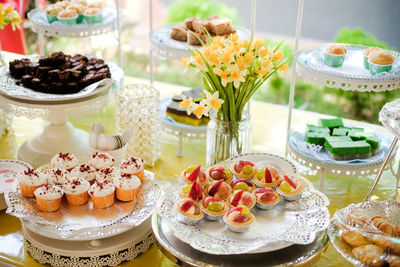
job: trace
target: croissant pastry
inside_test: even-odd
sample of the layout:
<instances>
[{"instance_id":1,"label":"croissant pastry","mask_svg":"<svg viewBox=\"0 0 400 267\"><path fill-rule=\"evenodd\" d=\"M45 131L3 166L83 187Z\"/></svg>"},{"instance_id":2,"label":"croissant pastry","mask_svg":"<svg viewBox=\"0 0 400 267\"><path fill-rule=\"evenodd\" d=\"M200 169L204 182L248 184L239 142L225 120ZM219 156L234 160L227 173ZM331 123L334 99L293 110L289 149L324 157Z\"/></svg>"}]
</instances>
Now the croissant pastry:
<instances>
[{"instance_id":1,"label":"croissant pastry","mask_svg":"<svg viewBox=\"0 0 400 267\"><path fill-rule=\"evenodd\" d=\"M354 227L363 225L367 223L368 219L368 218L361 213L357 211L352 211L347 217L346 223L349 225Z\"/></svg>"},{"instance_id":2,"label":"croissant pastry","mask_svg":"<svg viewBox=\"0 0 400 267\"><path fill-rule=\"evenodd\" d=\"M384 254L384 250L381 248L375 245L370 244L363 246L357 247L352 250L353 255L362 262L371 266L382 266L385 264L385 260L383 258Z\"/></svg>"},{"instance_id":3,"label":"croissant pastry","mask_svg":"<svg viewBox=\"0 0 400 267\"><path fill-rule=\"evenodd\" d=\"M384 250L389 252L390 253L398 255L400 255L400 243L397 243L393 242L386 238L380 238L376 237L372 239L372 240L374 244L380 247Z\"/></svg>"},{"instance_id":4,"label":"croissant pastry","mask_svg":"<svg viewBox=\"0 0 400 267\"><path fill-rule=\"evenodd\" d=\"M384 233L389 234L387 235L394 236L395 234L395 229L392 224L390 224L388 220L385 218L381 216L375 216L371 218L371 220L373 224L376 228Z\"/></svg>"},{"instance_id":5,"label":"croissant pastry","mask_svg":"<svg viewBox=\"0 0 400 267\"><path fill-rule=\"evenodd\" d=\"M400 238L400 223L397 223L395 226L395 237Z\"/></svg>"}]
</instances>

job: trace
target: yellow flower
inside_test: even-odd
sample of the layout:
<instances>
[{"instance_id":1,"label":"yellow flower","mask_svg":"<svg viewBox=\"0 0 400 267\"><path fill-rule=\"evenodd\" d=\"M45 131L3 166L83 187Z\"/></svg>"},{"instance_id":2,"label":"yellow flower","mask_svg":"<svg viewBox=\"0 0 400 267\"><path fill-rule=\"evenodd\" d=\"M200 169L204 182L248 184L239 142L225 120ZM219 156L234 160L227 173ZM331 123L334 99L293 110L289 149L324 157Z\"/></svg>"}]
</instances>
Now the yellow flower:
<instances>
[{"instance_id":1,"label":"yellow flower","mask_svg":"<svg viewBox=\"0 0 400 267\"><path fill-rule=\"evenodd\" d=\"M282 71L287 71L289 67L288 64L283 64L280 68L279 70Z\"/></svg>"},{"instance_id":2,"label":"yellow flower","mask_svg":"<svg viewBox=\"0 0 400 267\"><path fill-rule=\"evenodd\" d=\"M283 57L283 53L282 51L278 49L275 53L273 57L273 59L277 61L278 60L279 60Z\"/></svg>"},{"instance_id":3,"label":"yellow flower","mask_svg":"<svg viewBox=\"0 0 400 267\"><path fill-rule=\"evenodd\" d=\"M224 86L226 86L229 81L228 82L228 78L229 72L225 70L223 70L219 68L214 68L214 73L221 77L221 84Z\"/></svg>"},{"instance_id":4,"label":"yellow flower","mask_svg":"<svg viewBox=\"0 0 400 267\"><path fill-rule=\"evenodd\" d=\"M252 52L246 52L244 56L245 56L245 60L248 64L249 63L252 61L254 53Z\"/></svg>"},{"instance_id":5,"label":"yellow flower","mask_svg":"<svg viewBox=\"0 0 400 267\"><path fill-rule=\"evenodd\" d=\"M200 64L200 66L204 64L202 57L198 54L197 54L194 59L195 59L195 61L199 66Z\"/></svg>"},{"instance_id":6,"label":"yellow flower","mask_svg":"<svg viewBox=\"0 0 400 267\"><path fill-rule=\"evenodd\" d=\"M229 71L229 75L228 82L233 82L235 88L239 88L241 82L245 82L245 77L247 70L239 70L239 68L238 67L233 65L228 68L227 71Z\"/></svg>"},{"instance_id":7,"label":"yellow flower","mask_svg":"<svg viewBox=\"0 0 400 267\"><path fill-rule=\"evenodd\" d=\"M265 41L264 39L256 39L254 43L254 48L257 49L262 47L263 45L264 47Z\"/></svg>"},{"instance_id":8,"label":"yellow flower","mask_svg":"<svg viewBox=\"0 0 400 267\"><path fill-rule=\"evenodd\" d=\"M9 6L8 6L5 11L5 14L9 14L13 9Z\"/></svg>"},{"instance_id":9,"label":"yellow flower","mask_svg":"<svg viewBox=\"0 0 400 267\"><path fill-rule=\"evenodd\" d=\"M243 48L247 49L249 45L249 40L245 39L243 42Z\"/></svg>"},{"instance_id":10,"label":"yellow flower","mask_svg":"<svg viewBox=\"0 0 400 267\"><path fill-rule=\"evenodd\" d=\"M217 91L213 94L208 93L210 92L206 92L206 96L207 106L211 108L212 109L217 112L221 107L221 106L224 102L224 100L220 99L219 98L219 92Z\"/></svg>"},{"instance_id":11,"label":"yellow flower","mask_svg":"<svg viewBox=\"0 0 400 267\"><path fill-rule=\"evenodd\" d=\"M216 65L218 66L220 63L220 62L216 54L212 54L210 58L210 61Z\"/></svg>"},{"instance_id":12,"label":"yellow flower","mask_svg":"<svg viewBox=\"0 0 400 267\"><path fill-rule=\"evenodd\" d=\"M209 109L206 105L206 101L204 100L202 100L199 104L193 103L193 107L194 113L199 120L203 115L208 116Z\"/></svg>"},{"instance_id":13,"label":"yellow flower","mask_svg":"<svg viewBox=\"0 0 400 267\"><path fill-rule=\"evenodd\" d=\"M225 51L222 56L222 62L226 63L227 64L231 62L233 58L232 53L228 52L230 51Z\"/></svg>"},{"instance_id":14,"label":"yellow flower","mask_svg":"<svg viewBox=\"0 0 400 267\"><path fill-rule=\"evenodd\" d=\"M268 50L267 48L263 48L265 49L261 49L259 52L259 53L261 57L266 57L267 56L269 51Z\"/></svg>"},{"instance_id":15,"label":"yellow flower","mask_svg":"<svg viewBox=\"0 0 400 267\"><path fill-rule=\"evenodd\" d=\"M182 108L187 108L193 101L192 97L187 98L185 95L182 95L182 100L179 104L179 107Z\"/></svg>"},{"instance_id":16,"label":"yellow flower","mask_svg":"<svg viewBox=\"0 0 400 267\"><path fill-rule=\"evenodd\" d=\"M237 66L241 69L244 69L245 67L245 61L244 57L239 57L236 61Z\"/></svg>"},{"instance_id":17,"label":"yellow flower","mask_svg":"<svg viewBox=\"0 0 400 267\"><path fill-rule=\"evenodd\" d=\"M205 47L204 50L203 55L204 53L205 58L209 59L211 57L212 53L210 47Z\"/></svg>"},{"instance_id":18,"label":"yellow flower","mask_svg":"<svg viewBox=\"0 0 400 267\"><path fill-rule=\"evenodd\" d=\"M189 66L190 59L188 58L183 57L181 60L181 63L186 66Z\"/></svg>"},{"instance_id":19,"label":"yellow flower","mask_svg":"<svg viewBox=\"0 0 400 267\"><path fill-rule=\"evenodd\" d=\"M260 69L258 72L258 74L262 77L269 73L269 70L267 69Z\"/></svg>"},{"instance_id":20,"label":"yellow flower","mask_svg":"<svg viewBox=\"0 0 400 267\"><path fill-rule=\"evenodd\" d=\"M271 62L269 59L266 59L266 60L262 62L262 66L263 68L267 68Z\"/></svg>"},{"instance_id":21,"label":"yellow flower","mask_svg":"<svg viewBox=\"0 0 400 267\"><path fill-rule=\"evenodd\" d=\"M238 42L238 34L236 33L232 34L231 33L231 38L232 42Z\"/></svg>"}]
</instances>

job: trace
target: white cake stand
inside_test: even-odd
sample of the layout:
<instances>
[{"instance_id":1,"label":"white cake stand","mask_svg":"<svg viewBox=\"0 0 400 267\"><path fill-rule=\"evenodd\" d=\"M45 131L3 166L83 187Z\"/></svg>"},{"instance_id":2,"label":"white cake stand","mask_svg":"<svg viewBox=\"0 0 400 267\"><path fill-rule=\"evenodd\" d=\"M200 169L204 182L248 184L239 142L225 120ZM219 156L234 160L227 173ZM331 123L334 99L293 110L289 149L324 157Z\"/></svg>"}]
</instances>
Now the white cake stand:
<instances>
[{"instance_id":1,"label":"white cake stand","mask_svg":"<svg viewBox=\"0 0 400 267\"><path fill-rule=\"evenodd\" d=\"M21 145L18 152L19 159L30 164L36 168L49 162L52 156L61 151L68 151L75 154L78 157L83 157L90 149L88 141L88 134L84 131L74 128L71 123L67 122L67 117L70 116L76 117L85 114L91 113L104 107L109 99L109 93L112 85L111 81L102 85L106 88L100 90L96 89L100 92L86 97L81 97L77 99L68 99L49 101L33 100L28 100L24 98L12 97L0 93L0 107L12 114L16 116L24 116L30 119L40 118L51 122L44 129L42 133L31 138Z\"/></svg>"}]
</instances>

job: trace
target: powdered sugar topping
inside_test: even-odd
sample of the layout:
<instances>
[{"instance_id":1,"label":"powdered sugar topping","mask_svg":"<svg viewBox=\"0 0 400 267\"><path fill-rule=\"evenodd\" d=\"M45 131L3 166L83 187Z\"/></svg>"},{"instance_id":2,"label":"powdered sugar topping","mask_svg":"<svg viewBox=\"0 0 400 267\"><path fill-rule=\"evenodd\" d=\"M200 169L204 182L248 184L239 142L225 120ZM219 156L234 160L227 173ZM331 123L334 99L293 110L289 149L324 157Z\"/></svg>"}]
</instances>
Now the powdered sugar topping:
<instances>
[{"instance_id":1,"label":"powdered sugar topping","mask_svg":"<svg viewBox=\"0 0 400 267\"><path fill-rule=\"evenodd\" d=\"M113 193L115 189L115 187L111 181L107 181L101 182L96 181L90 188L89 191L89 195L97 197L103 197L109 195Z\"/></svg>"},{"instance_id":2,"label":"powdered sugar topping","mask_svg":"<svg viewBox=\"0 0 400 267\"><path fill-rule=\"evenodd\" d=\"M18 177L18 181L23 184L30 186L38 186L43 184L47 181L46 180L43 174L40 173L33 169L29 168L21 173Z\"/></svg>"},{"instance_id":3,"label":"powdered sugar topping","mask_svg":"<svg viewBox=\"0 0 400 267\"><path fill-rule=\"evenodd\" d=\"M136 176L131 174L123 174L120 176L115 178L114 181L114 185L119 188L123 190L137 189L141 184L141 183L140 179Z\"/></svg>"},{"instance_id":4,"label":"powdered sugar topping","mask_svg":"<svg viewBox=\"0 0 400 267\"><path fill-rule=\"evenodd\" d=\"M86 179L78 177L72 177L65 181L65 182L63 186L64 191L68 194L77 195L85 192L89 190L90 186L90 184Z\"/></svg>"},{"instance_id":5,"label":"powdered sugar topping","mask_svg":"<svg viewBox=\"0 0 400 267\"><path fill-rule=\"evenodd\" d=\"M64 153L60 152L54 156L53 157L50 162L53 167L56 168L63 168L69 170L75 167L78 163L78 159L73 154L66 152L68 153Z\"/></svg>"},{"instance_id":6,"label":"powdered sugar topping","mask_svg":"<svg viewBox=\"0 0 400 267\"><path fill-rule=\"evenodd\" d=\"M114 158L110 155L107 153L103 153L95 152L89 160L89 164L92 165L96 170L100 169L112 167L114 164Z\"/></svg>"},{"instance_id":7,"label":"powdered sugar topping","mask_svg":"<svg viewBox=\"0 0 400 267\"><path fill-rule=\"evenodd\" d=\"M144 169L144 160L140 158L130 157L121 162L120 167L120 169L121 173L125 174L134 174Z\"/></svg>"},{"instance_id":8,"label":"powdered sugar topping","mask_svg":"<svg viewBox=\"0 0 400 267\"><path fill-rule=\"evenodd\" d=\"M36 197L42 199L51 200L56 199L62 197L64 193L62 188L61 187L57 185L46 184L36 189L34 193Z\"/></svg>"}]
</instances>

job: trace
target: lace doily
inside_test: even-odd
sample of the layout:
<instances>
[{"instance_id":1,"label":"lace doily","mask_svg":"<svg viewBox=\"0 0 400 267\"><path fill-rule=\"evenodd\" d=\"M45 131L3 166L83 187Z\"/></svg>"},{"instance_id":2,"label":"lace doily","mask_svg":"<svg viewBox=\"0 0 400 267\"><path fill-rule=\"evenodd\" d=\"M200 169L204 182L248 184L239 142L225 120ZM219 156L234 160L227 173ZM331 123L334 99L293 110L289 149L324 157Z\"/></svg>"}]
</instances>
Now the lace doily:
<instances>
[{"instance_id":1,"label":"lace doily","mask_svg":"<svg viewBox=\"0 0 400 267\"><path fill-rule=\"evenodd\" d=\"M143 186L141 195L138 199L136 205L132 206L129 202L119 202L107 209L90 209L91 203L76 207L71 207L69 205L65 208L53 213L45 213L37 211L34 199L21 196L17 183L12 190L5 193L5 197L8 205L7 213L26 221L28 225L38 228L40 232L44 233L49 232L62 238L66 238L70 240L84 240L102 238L117 234L139 225L149 218L155 209L158 201L162 195L162 191L159 184L154 180L152 180L153 174L146 171L145 176L145 182ZM86 217L81 216L86 212Z\"/></svg>"},{"instance_id":2,"label":"lace doily","mask_svg":"<svg viewBox=\"0 0 400 267\"><path fill-rule=\"evenodd\" d=\"M381 73L374 76L370 75L369 71L364 68L363 61L363 51L368 47L361 45L345 44L347 51L346 58L342 67L336 68L330 67L324 64L322 54L324 49L315 49L299 54L297 72L301 77L310 81L332 88L338 88L346 90L365 92L375 91L376 92L394 90L400 88L400 53L392 51L387 51L397 58L390 73Z\"/></svg>"},{"instance_id":3,"label":"lace doily","mask_svg":"<svg viewBox=\"0 0 400 267\"><path fill-rule=\"evenodd\" d=\"M83 266L116 266L120 264L125 261L130 261L134 259L138 256L147 251L154 242L154 237L152 233L145 238L145 239L138 243L128 248L126 248L120 251L115 251L105 255L91 256L74 257L56 254L52 252L48 252L38 247L30 240L28 240L24 235L24 246L25 248L33 258L42 264L48 264L52 266Z\"/></svg>"},{"instance_id":4,"label":"lace doily","mask_svg":"<svg viewBox=\"0 0 400 267\"><path fill-rule=\"evenodd\" d=\"M400 138L400 98L385 104L381 110L379 114L379 120L385 128L386 128L394 135L398 138Z\"/></svg>"},{"instance_id":5,"label":"lace doily","mask_svg":"<svg viewBox=\"0 0 400 267\"><path fill-rule=\"evenodd\" d=\"M158 214L167 220L174 235L197 250L212 254L239 254L254 250L262 246L275 242L288 242L298 244L309 244L314 240L316 232L326 229L329 223L329 212L327 208L329 201L327 197L313 188L312 184L305 179L302 179L305 183L304 193L300 200L292 203L281 201L277 208L271 211L264 211L254 208L253 213L256 217L255 223L244 233L239 234L229 231L222 221L212 222L205 220L205 219L194 225L188 225L181 223L177 220L178 212L173 205L179 201L178 188L186 184L180 179L176 179L164 186L165 193L158 207Z\"/></svg>"}]
</instances>

